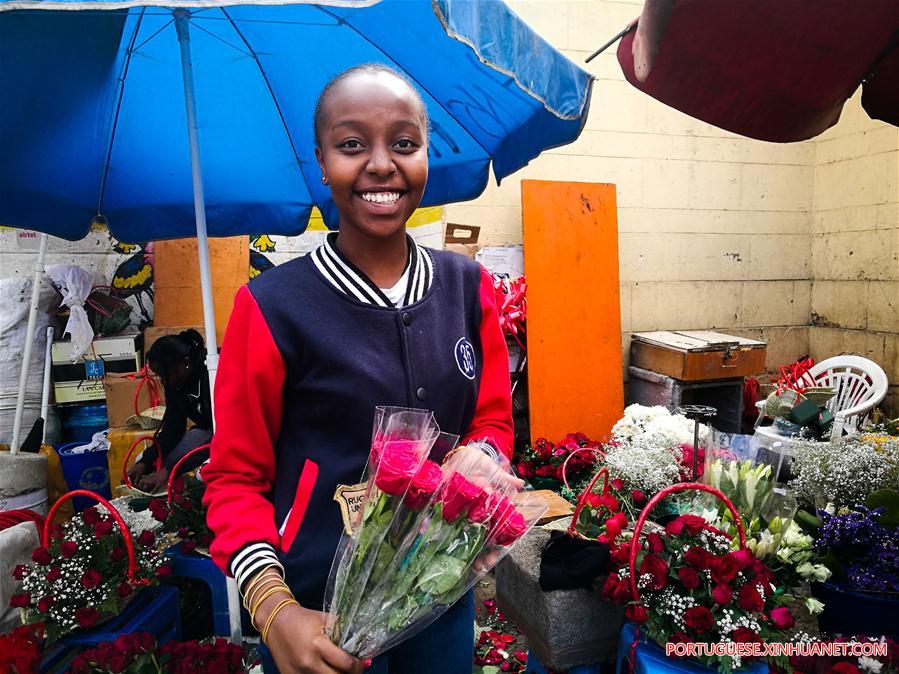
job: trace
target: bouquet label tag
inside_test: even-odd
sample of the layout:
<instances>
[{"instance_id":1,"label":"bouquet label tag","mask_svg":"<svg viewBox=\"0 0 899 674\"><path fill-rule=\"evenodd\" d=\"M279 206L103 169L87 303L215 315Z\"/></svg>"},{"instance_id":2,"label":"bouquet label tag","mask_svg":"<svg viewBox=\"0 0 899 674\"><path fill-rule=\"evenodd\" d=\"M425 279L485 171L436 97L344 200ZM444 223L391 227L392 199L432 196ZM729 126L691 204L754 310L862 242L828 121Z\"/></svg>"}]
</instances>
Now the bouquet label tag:
<instances>
[{"instance_id":1,"label":"bouquet label tag","mask_svg":"<svg viewBox=\"0 0 899 674\"><path fill-rule=\"evenodd\" d=\"M361 518L361 513L365 495L366 487L365 483L353 485L338 485L333 498L338 504L340 508L345 530L349 535L353 535L358 529Z\"/></svg>"}]
</instances>

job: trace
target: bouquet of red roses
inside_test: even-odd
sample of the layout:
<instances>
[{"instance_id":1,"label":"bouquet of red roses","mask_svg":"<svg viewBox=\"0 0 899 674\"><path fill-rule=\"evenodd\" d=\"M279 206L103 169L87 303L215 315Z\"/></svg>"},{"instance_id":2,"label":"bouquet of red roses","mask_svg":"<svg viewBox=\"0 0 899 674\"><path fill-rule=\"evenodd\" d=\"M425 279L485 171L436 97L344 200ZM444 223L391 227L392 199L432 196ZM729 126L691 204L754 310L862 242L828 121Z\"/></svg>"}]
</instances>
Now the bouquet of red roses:
<instances>
[{"instance_id":1,"label":"bouquet of red roses","mask_svg":"<svg viewBox=\"0 0 899 674\"><path fill-rule=\"evenodd\" d=\"M342 648L364 659L375 656L426 627L468 591L542 515L546 506L515 489L503 465L479 447L467 447L454 453L442 466L427 458L439 432L431 414L420 410L378 408L367 474L365 497L355 531L342 536L332 567L325 598L325 611L331 615L326 634Z\"/></svg>"},{"instance_id":2,"label":"bouquet of red roses","mask_svg":"<svg viewBox=\"0 0 899 674\"><path fill-rule=\"evenodd\" d=\"M731 551L731 539L708 525L701 516L686 514L677 517L664 528L640 538L638 530L631 542L614 549L613 560L619 565L608 577L602 589L603 597L627 605L625 614L628 620L643 626L643 630L659 644L684 642L725 643L787 641L783 630L793 626L794 620L788 609L781 604L773 572L746 549ZM697 658L722 672L730 672L741 667L739 656L708 657ZM632 580L630 572L632 555L637 576Z\"/></svg>"},{"instance_id":3,"label":"bouquet of red roses","mask_svg":"<svg viewBox=\"0 0 899 674\"><path fill-rule=\"evenodd\" d=\"M16 628L12 632L0 635L0 673L7 674L28 674L39 671L41 662L40 648L43 636L43 629L41 625L29 625Z\"/></svg>"},{"instance_id":4,"label":"bouquet of red roses","mask_svg":"<svg viewBox=\"0 0 899 674\"><path fill-rule=\"evenodd\" d=\"M148 633L123 634L113 642L104 642L79 654L72 662L70 674L183 674L213 672L217 674L239 674L247 671L249 667L242 647L231 643L222 638L189 642L170 641L161 646L157 645L155 637Z\"/></svg>"},{"instance_id":5,"label":"bouquet of red roses","mask_svg":"<svg viewBox=\"0 0 899 674\"><path fill-rule=\"evenodd\" d=\"M563 482L563 469L567 474L567 479L574 483L580 478L587 477L596 462L596 453L587 451L579 452L585 448L600 448L601 444L592 440L582 433L570 433L556 444L544 438L538 438L536 442L515 456L515 469L520 476L532 481L536 478ZM570 461L566 462L571 457Z\"/></svg>"}]
</instances>

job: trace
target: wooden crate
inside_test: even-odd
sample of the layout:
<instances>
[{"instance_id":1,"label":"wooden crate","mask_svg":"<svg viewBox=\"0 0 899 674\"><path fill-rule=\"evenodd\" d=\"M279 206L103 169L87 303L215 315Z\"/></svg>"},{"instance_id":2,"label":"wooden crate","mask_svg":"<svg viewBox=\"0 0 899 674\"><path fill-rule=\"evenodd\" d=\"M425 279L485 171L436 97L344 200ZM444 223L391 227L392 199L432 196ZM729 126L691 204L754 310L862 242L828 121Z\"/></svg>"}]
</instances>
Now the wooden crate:
<instances>
[{"instance_id":1,"label":"wooden crate","mask_svg":"<svg viewBox=\"0 0 899 674\"><path fill-rule=\"evenodd\" d=\"M737 378L763 373L765 369L766 343L731 335L708 331L659 331L632 334L630 349L630 365L666 375L681 381L702 381Z\"/></svg>"}]
</instances>

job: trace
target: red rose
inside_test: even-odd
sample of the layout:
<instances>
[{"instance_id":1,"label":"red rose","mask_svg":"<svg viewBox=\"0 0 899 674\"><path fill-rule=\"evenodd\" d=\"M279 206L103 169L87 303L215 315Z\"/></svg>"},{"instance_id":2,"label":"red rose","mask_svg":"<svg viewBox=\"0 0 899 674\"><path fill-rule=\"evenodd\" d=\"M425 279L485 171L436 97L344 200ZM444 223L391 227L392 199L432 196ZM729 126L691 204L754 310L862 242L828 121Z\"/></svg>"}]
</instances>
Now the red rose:
<instances>
[{"instance_id":1,"label":"red rose","mask_svg":"<svg viewBox=\"0 0 899 674\"><path fill-rule=\"evenodd\" d=\"M144 547L150 547L154 545L156 539L155 535L152 531L148 530L143 530L137 539L138 544Z\"/></svg>"},{"instance_id":2,"label":"red rose","mask_svg":"<svg viewBox=\"0 0 899 674\"><path fill-rule=\"evenodd\" d=\"M626 516L623 512L619 512L605 522L606 531L611 540L615 540L628 525L628 521Z\"/></svg>"},{"instance_id":3,"label":"red rose","mask_svg":"<svg viewBox=\"0 0 899 674\"><path fill-rule=\"evenodd\" d=\"M544 465L537 468L535 472L536 476L541 477L554 477L555 473L555 467L551 465Z\"/></svg>"},{"instance_id":4,"label":"red rose","mask_svg":"<svg viewBox=\"0 0 899 674\"><path fill-rule=\"evenodd\" d=\"M655 553L661 552L664 550L664 546L661 535L657 532L653 532L647 536L648 550Z\"/></svg>"},{"instance_id":5,"label":"red rose","mask_svg":"<svg viewBox=\"0 0 899 674\"><path fill-rule=\"evenodd\" d=\"M61 544L61 553L64 558L70 558L74 556L77 551L78 545L73 541L66 541Z\"/></svg>"},{"instance_id":6,"label":"red rose","mask_svg":"<svg viewBox=\"0 0 899 674\"><path fill-rule=\"evenodd\" d=\"M442 515L444 520L451 523L456 521L460 516L466 513L482 494L482 490L457 472L454 472L444 487L441 498L443 504Z\"/></svg>"},{"instance_id":7,"label":"red rose","mask_svg":"<svg viewBox=\"0 0 899 674\"><path fill-rule=\"evenodd\" d=\"M712 557L708 562L712 575L713 580L717 583L728 583L735 578L738 571L737 561L728 555L724 555L719 557Z\"/></svg>"},{"instance_id":8,"label":"red rose","mask_svg":"<svg viewBox=\"0 0 899 674\"><path fill-rule=\"evenodd\" d=\"M124 651L114 651L111 655L108 661L108 669L114 674L121 674L130 665L134 658L133 655Z\"/></svg>"},{"instance_id":9,"label":"red rose","mask_svg":"<svg viewBox=\"0 0 899 674\"><path fill-rule=\"evenodd\" d=\"M414 442L395 442L386 444L382 452L378 463L375 481L377 488L384 493L397 497L402 497L420 466L420 458L414 450Z\"/></svg>"},{"instance_id":10,"label":"red rose","mask_svg":"<svg viewBox=\"0 0 899 674\"><path fill-rule=\"evenodd\" d=\"M694 515L685 514L676 518L666 526L666 534L676 536L685 531L690 535L697 535L702 531L706 524L704 518Z\"/></svg>"},{"instance_id":11,"label":"red rose","mask_svg":"<svg viewBox=\"0 0 899 674\"><path fill-rule=\"evenodd\" d=\"M48 549L44 547L37 547L32 554L32 560L42 566L46 566L50 564L52 560L52 557Z\"/></svg>"},{"instance_id":12,"label":"red rose","mask_svg":"<svg viewBox=\"0 0 899 674\"><path fill-rule=\"evenodd\" d=\"M17 564L14 568L12 574L13 578L20 581L24 579L28 572L28 566L20 564Z\"/></svg>"},{"instance_id":13,"label":"red rose","mask_svg":"<svg viewBox=\"0 0 899 674\"><path fill-rule=\"evenodd\" d=\"M683 632L677 631L672 634L667 643L675 643L673 644L682 643L690 643L692 640Z\"/></svg>"},{"instance_id":14,"label":"red rose","mask_svg":"<svg viewBox=\"0 0 899 674\"><path fill-rule=\"evenodd\" d=\"M90 525L94 525L101 521L101 517L95 506L92 506L85 509L82 513L82 517L85 523Z\"/></svg>"},{"instance_id":15,"label":"red rose","mask_svg":"<svg viewBox=\"0 0 899 674\"><path fill-rule=\"evenodd\" d=\"M755 559L752 553L746 549L742 549L729 553L729 556L733 558L736 562L739 570L743 570L753 565Z\"/></svg>"},{"instance_id":16,"label":"red rose","mask_svg":"<svg viewBox=\"0 0 899 674\"><path fill-rule=\"evenodd\" d=\"M794 625L795 621L789 610L785 607L779 607L773 609L770 613L770 618L775 627L779 629L789 629Z\"/></svg>"},{"instance_id":17,"label":"red rose","mask_svg":"<svg viewBox=\"0 0 899 674\"><path fill-rule=\"evenodd\" d=\"M640 577L646 575L650 576L650 581L647 587L653 590L662 590L667 584L667 578L669 570L668 564L660 557L652 553L648 553L643 559L640 566L639 573Z\"/></svg>"},{"instance_id":18,"label":"red rose","mask_svg":"<svg viewBox=\"0 0 899 674\"><path fill-rule=\"evenodd\" d=\"M685 560L687 564L696 569L700 570L704 570L708 568L711 555L705 549L696 546L692 546L685 552Z\"/></svg>"},{"instance_id":19,"label":"red rose","mask_svg":"<svg viewBox=\"0 0 899 674\"><path fill-rule=\"evenodd\" d=\"M113 563L118 563L124 560L128 556L124 547L114 547L110 555L110 561Z\"/></svg>"},{"instance_id":20,"label":"red rose","mask_svg":"<svg viewBox=\"0 0 899 674\"><path fill-rule=\"evenodd\" d=\"M645 607L640 604L630 604L626 607L625 614L626 619L637 624L643 624L649 620L649 615Z\"/></svg>"},{"instance_id":21,"label":"red rose","mask_svg":"<svg viewBox=\"0 0 899 674\"><path fill-rule=\"evenodd\" d=\"M731 632L730 637L733 642L738 643L763 643L761 637L755 632L749 628L745 627L739 627Z\"/></svg>"},{"instance_id":22,"label":"red rose","mask_svg":"<svg viewBox=\"0 0 899 674\"><path fill-rule=\"evenodd\" d=\"M30 593L26 592L22 592L14 595L10 598L10 603L9 605L13 608L25 608L29 606L31 598Z\"/></svg>"},{"instance_id":23,"label":"red rose","mask_svg":"<svg viewBox=\"0 0 899 674\"><path fill-rule=\"evenodd\" d=\"M591 492L586 495L584 500L585 504L595 509L600 507L601 503L600 499L600 495L594 492Z\"/></svg>"},{"instance_id":24,"label":"red rose","mask_svg":"<svg viewBox=\"0 0 899 674\"><path fill-rule=\"evenodd\" d=\"M489 494L482 489L479 495L469 510L468 514L468 518L470 522L478 524L486 524L491 518L491 508L489 498Z\"/></svg>"},{"instance_id":25,"label":"red rose","mask_svg":"<svg viewBox=\"0 0 899 674\"><path fill-rule=\"evenodd\" d=\"M606 579L603 585L601 592L603 599L612 600L615 591L620 582L620 580L617 573L612 572Z\"/></svg>"},{"instance_id":26,"label":"red rose","mask_svg":"<svg viewBox=\"0 0 899 674\"><path fill-rule=\"evenodd\" d=\"M711 593L712 599L719 605L724 606L730 603L733 597L733 592L729 585L725 584L718 584L713 589Z\"/></svg>"},{"instance_id":27,"label":"red rose","mask_svg":"<svg viewBox=\"0 0 899 674\"><path fill-rule=\"evenodd\" d=\"M51 567L51 568L47 575L47 581L51 583L57 580L62 577L62 570L58 567Z\"/></svg>"},{"instance_id":28,"label":"red rose","mask_svg":"<svg viewBox=\"0 0 899 674\"><path fill-rule=\"evenodd\" d=\"M47 595L39 600L37 605L38 611L44 613L48 612L51 607L55 604L55 598L51 595Z\"/></svg>"},{"instance_id":29,"label":"red rose","mask_svg":"<svg viewBox=\"0 0 899 674\"><path fill-rule=\"evenodd\" d=\"M860 674L860 670L853 664L846 662L840 662L835 664L828 670L827 674Z\"/></svg>"},{"instance_id":30,"label":"red rose","mask_svg":"<svg viewBox=\"0 0 899 674\"><path fill-rule=\"evenodd\" d=\"M179 527L177 530L177 534L180 538L184 539L188 538L190 534L189 530L185 527Z\"/></svg>"},{"instance_id":31,"label":"red rose","mask_svg":"<svg viewBox=\"0 0 899 674\"><path fill-rule=\"evenodd\" d=\"M635 505L639 505L643 503L646 499L645 494L639 490L635 489L631 491L631 499Z\"/></svg>"},{"instance_id":32,"label":"red rose","mask_svg":"<svg viewBox=\"0 0 899 674\"><path fill-rule=\"evenodd\" d=\"M419 510L425 506L430 501L431 497L440 485L443 475L442 471L439 465L433 461L427 460L422 465L415 474L411 481L409 488L404 500L405 504L410 508L414 510Z\"/></svg>"},{"instance_id":33,"label":"red rose","mask_svg":"<svg viewBox=\"0 0 899 674\"><path fill-rule=\"evenodd\" d=\"M677 570L677 573L680 580L684 587L690 590L697 588L700 584L700 578L696 571L689 567L682 567Z\"/></svg>"},{"instance_id":34,"label":"red rose","mask_svg":"<svg viewBox=\"0 0 899 674\"><path fill-rule=\"evenodd\" d=\"M630 587L629 582L623 579L616 587L613 594L612 600L617 603L622 604L626 604L634 600Z\"/></svg>"},{"instance_id":35,"label":"red rose","mask_svg":"<svg viewBox=\"0 0 899 674\"><path fill-rule=\"evenodd\" d=\"M616 478L611 481L610 483L613 489L620 492L624 487L624 483L622 479Z\"/></svg>"},{"instance_id":36,"label":"red rose","mask_svg":"<svg viewBox=\"0 0 899 674\"><path fill-rule=\"evenodd\" d=\"M763 610L764 606L764 600L755 586L751 583L747 583L742 586L738 592L737 597L737 605L743 610L747 612L759 612Z\"/></svg>"},{"instance_id":37,"label":"red rose","mask_svg":"<svg viewBox=\"0 0 899 674\"><path fill-rule=\"evenodd\" d=\"M617 512L620 508L620 504L618 500L610 494L606 493L600 496L599 500L600 504L607 509L612 512Z\"/></svg>"},{"instance_id":38,"label":"red rose","mask_svg":"<svg viewBox=\"0 0 899 674\"><path fill-rule=\"evenodd\" d=\"M686 610L683 616L685 624L696 632L701 633L712 629L715 623L714 618L710 610L703 606L695 606Z\"/></svg>"},{"instance_id":39,"label":"red rose","mask_svg":"<svg viewBox=\"0 0 899 674\"><path fill-rule=\"evenodd\" d=\"M522 461L517 464L516 469L519 475L524 478L528 479L534 476L534 469L532 464L528 462Z\"/></svg>"},{"instance_id":40,"label":"red rose","mask_svg":"<svg viewBox=\"0 0 899 674\"><path fill-rule=\"evenodd\" d=\"M156 569L156 574L157 578L161 579L165 579L171 577L173 573L173 570L171 565L164 564Z\"/></svg>"},{"instance_id":41,"label":"red rose","mask_svg":"<svg viewBox=\"0 0 899 674\"><path fill-rule=\"evenodd\" d=\"M610 557L612 562L619 565L628 563L630 551L630 545L621 545L613 546Z\"/></svg>"},{"instance_id":42,"label":"red rose","mask_svg":"<svg viewBox=\"0 0 899 674\"><path fill-rule=\"evenodd\" d=\"M129 596L133 590L130 584L126 581L122 581L118 586L116 590L118 597L123 598Z\"/></svg>"},{"instance_id":43,"label":"red rose","mask_svg":"<svg viewBox=\"0 0 899 674\"><path fill-rule=\"evenodd\" d=\"M517 511L513 509L507 517L502 520L492 535L493 540L497 545L508 546L512 544L526 532L528 527L527 523L523 516Z\"/></svg>"},{"instance_id":44,"label":"red rose","mask_svg":"<svg viewBox=\"0 0 899 674\"><path fill-rule=\"evenodd\" d=\"M763 588L765 595L770 596L774 591L772 587L776 581L774 574L767 566L756 559L753 564L752 568L755 575L753 580L754 584L760 584Z\"/></svg>"},{"instance_id":45,"label":"red rose","mask_svg":"<svg viewBox=\"0 0 899 674\"><path fill-rule=\"evenodd\" d=\"M99 539L110 534L113 530L113 522L109 520L104 520L99 522L93 526L93 531L96 538Z\"/></svg>"},{"instance_id":46,"label":"red rose","mask_svg":"<svg viewBox=\"0 0 899 674\"><path fill-rule=\"evenodd\" d=\"M90 607L85 608L76 608L75 613L76 621L80 627L89 627L97 623L100 618L100 613L96 608Z\"/></svg>"},{"instance_id":47,"label":"red rose","mask_svg":"<svg viewBox=\"0 0 899 674\"><path fill-rule=\"evenodd\" d=\"M183 552L188 553L192 553L198 548L197 543L191 540L187 540L182 543L182 548Z\"/></svg>"},{"instance_id":48,"label":"red rose","mask_svg":"<svg viewBox=\"0 0 899 674\"><path fill-rule=\"evenodd\" d=\"M89 569L81 576L80 582L83 587L87 589L91 589L97 587L102 583L103 579L102 575L96 569Z\"/></svg>"}]
</instances>

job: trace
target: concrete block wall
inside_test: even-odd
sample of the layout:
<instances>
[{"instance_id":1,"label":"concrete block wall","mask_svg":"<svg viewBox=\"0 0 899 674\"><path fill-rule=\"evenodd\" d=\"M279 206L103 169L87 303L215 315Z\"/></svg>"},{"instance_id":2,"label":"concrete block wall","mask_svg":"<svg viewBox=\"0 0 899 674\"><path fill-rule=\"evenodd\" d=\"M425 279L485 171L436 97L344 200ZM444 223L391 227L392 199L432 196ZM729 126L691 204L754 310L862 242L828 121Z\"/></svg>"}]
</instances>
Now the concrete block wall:
<instances>
[{"instance_id":1,"label":"concrete block wall","mask_svg":"<svg viewBox=\"0 0 899 674\"><path fill-rule=\"evenodd\" d=\"M816 152L812 226L810 348L811 355L819 360L841 352L855 353L875 360L883 367L891 384L883 407L894 415L899 414L899 129L870 119L854 99L839 123L814 141Z\"/></svg>"},{"instance_id":2,"label":"concrete block wall","mask_svg":"<svg viewBox=\"0 0 899 674\"><path fill-rule=\"evenodd\" d=\"M481 244L521 243L520 179L525 178L614 182L618 198L621 317L625 359L631 332L661 329L716 329L768 341L768 371L808 353L818 359L844 352L861 353L881 363L892 382L899 385L899 259L899 179L899 129L867 118L857 96L848 103L838 126L815 140L789 144L766 143L731 134L677 112L632 88L622 77L614 47L584 67L597 77L586 128L576 143L547 152L498 186L491 184L479 200L446 207L447 222L481 225ZM640 13L642 0L510 0L513 9L557 48L578 63ZM887 408L899 415L895 384Z\"/></svg>"},{"instance_id":3,"label":"concrete block wall","mask_svg":"<svg viewBox=\"0 0 899 674\"><path fill-rule=\"evenodd\" d=\"M684 115L640 93L623 79L614 47L584 67L597 77L586 128L576 143L547 152L497 187L494 183L478 201L446 207L447 222L482 225L482 243L521 243L520 178L608 182L616 184L618 204L622 335L625 358L631 332L661 329L715 329L763 338L771 344L768 361L771 368L809 351L811 232L815 150L813 143L771 144L740 137ZM640 13L641 0L512 0L511 7L555 46L578 63Z\"/></svg>"}]
</instances>

